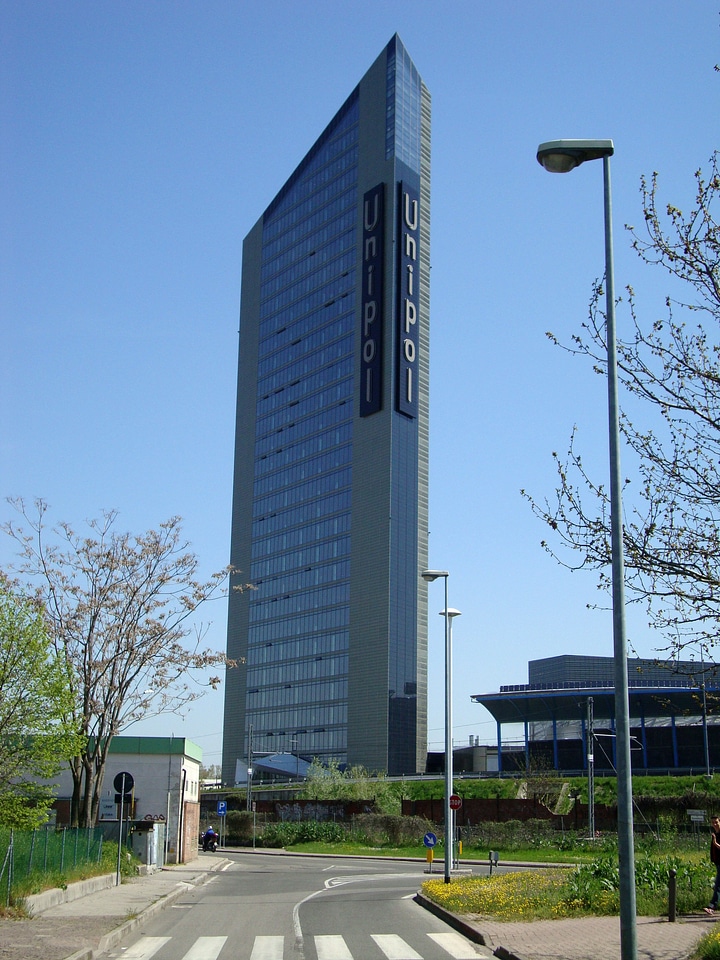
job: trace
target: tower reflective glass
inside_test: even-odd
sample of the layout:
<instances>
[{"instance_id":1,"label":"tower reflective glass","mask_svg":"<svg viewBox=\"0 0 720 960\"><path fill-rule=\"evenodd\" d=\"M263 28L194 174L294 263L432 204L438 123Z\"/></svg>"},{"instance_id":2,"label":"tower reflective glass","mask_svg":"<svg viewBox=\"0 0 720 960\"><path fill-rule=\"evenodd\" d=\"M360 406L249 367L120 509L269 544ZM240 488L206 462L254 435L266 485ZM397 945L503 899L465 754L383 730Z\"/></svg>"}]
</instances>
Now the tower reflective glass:
<instances>
[{"instance_id":1,"label":"tower reflective glass","mask_svg":"<svg viewBox=\"0 0 720 960\"><path fill-rule=\"evenodd\" d=\"M430 96L399 38L394 36L244 240L231 547L232 585L250 583L254 589L230 592L227 650L238 666L227 671L222 780L232 784L251 753L289 752L395 774L424 771L426 751L427 647L426 586L419 575L427 561Z\"/></svg>"}]
</instances>

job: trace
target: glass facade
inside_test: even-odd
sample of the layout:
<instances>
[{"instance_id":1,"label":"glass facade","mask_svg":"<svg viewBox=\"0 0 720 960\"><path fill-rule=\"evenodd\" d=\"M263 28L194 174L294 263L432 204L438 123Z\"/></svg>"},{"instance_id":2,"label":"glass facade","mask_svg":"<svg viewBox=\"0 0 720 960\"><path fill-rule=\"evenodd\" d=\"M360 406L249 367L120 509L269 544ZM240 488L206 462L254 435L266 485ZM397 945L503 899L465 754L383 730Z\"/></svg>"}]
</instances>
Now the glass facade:
<instances>
[{"instance_id":1,"label":"glass facade","mask_svg":"<svg viewBox=\"0 0 720 960\"><path fill-rule=\"evenodd\" d=\"M343 756L346 748L351 483L357 196L358 100L352 97L336 123L266 215L263 223L253 506L250 616L247 650L246 725L252 726L254 751L294 750L315 755Z\"/></svg>"},{"instance_id":2,"label":"glass facade","mask_svg":"<svg viewBox=\"0 0 720 960\"><path fill-rule=\"evenodd\" d=\"M420 170L421 142L421 78L416 68L402 44L398 43L389 48L387 64L387 98L386 157L397 159L419 174Z\"/></svg>"},{"instance_id":3,"label":"glass facade","mask_svg":"<svg viewBox=\"0 0 720 960\"><path fill-rule=\"evenodd\" d=\"M222 779L230 784L253 754L287 752L395 772L415 772L418 767L418 717L424 714L426 624L421 623L418 567L423 565L426 542L426 469L419 475L418 465L426 456L427 385L423 385L423 438L419 437L418 422L393 409L392 316L396 185L410 176L417 191L421 180L421 102L425 92L418 74L398 38L393 39L248 235L244 247L232 542L233 585L250 583L242 592L230 591L227 655L239 662L227 675ZM363 195L378 183L385 184L387 261L385 398L380 412L364 419L359 416L359 336ZM385 571L369 586L369 568ZM372 611L362 590L372 590ZM374 745L364 754L364 735Z\"/></svg>"}]
</instances>

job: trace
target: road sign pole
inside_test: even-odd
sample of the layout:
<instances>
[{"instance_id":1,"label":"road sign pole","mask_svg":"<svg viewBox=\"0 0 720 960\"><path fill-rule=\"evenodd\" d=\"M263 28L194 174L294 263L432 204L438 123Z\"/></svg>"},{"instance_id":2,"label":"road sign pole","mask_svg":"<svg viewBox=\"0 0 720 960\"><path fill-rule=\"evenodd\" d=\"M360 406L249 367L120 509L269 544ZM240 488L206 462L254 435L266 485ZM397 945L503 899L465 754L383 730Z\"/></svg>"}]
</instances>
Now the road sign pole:
<instances>
[{"instance_id":1,"label":"road sign pole","mask_svg":"<svg viewBox=\"0 0 720 960\"><path fill-rule=\"evenodd\" d=\"M120 805L119 818L118 843L118 851L116 881L116 885L120 885L120 870L122 841L124 802L127 791L132 791L134 788L134 778L130 773L123 771L115 776L113 783L116 791L119 791L120 797L119 801ZM129 803L131 806L132 800L130 796Z\"/></svg>"},{"instance_id":2,"label":"road sign pole","mask_svg":"<svg viewBox=\"0 0 720 960\"><path fill-rule=\"evenodd\" d=\"M122 840L123 820L123 804L125 793L125 776L124 772L121 776L120 805L118 831L118 851L116 877L116 885L120 885L121 859Z\"/></svg>"}]
</instances>

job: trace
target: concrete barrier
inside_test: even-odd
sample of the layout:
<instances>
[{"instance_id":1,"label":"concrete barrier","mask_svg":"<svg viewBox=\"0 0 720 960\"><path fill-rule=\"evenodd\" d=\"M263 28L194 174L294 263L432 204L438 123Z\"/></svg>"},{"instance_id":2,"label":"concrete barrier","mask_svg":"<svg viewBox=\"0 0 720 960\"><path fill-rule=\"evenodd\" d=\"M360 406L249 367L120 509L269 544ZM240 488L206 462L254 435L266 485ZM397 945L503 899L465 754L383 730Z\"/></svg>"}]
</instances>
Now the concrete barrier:
<instances>
[{"instance_id":1,"label":"concrete barrier","mask_svg":"<svg viewBox=\"0 0 720 960\"><path fill-rule=\"evenodd\" d=\"M52 907L84 897L94 892L114 886L116 879L116 873L97 876L70 884L65 889L55 888L25 898L25 904L28 911L31 915L38 915Z\"/></svg>"}]
</instances>

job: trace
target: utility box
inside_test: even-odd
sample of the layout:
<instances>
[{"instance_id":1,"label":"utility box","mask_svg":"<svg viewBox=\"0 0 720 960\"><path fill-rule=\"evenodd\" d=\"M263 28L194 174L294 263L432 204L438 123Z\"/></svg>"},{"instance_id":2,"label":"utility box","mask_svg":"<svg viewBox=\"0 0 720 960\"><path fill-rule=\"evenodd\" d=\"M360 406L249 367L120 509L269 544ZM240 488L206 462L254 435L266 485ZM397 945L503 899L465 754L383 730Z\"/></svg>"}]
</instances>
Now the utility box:
<instances>
[{"instance_id":1,"label":"utility box","mask_svg":"<svg viewBox=\"0 0 720 960\"><path fill-rule=\"evenodd\" d=\"M165 823L157 821L144 821L136 821L132 826L131 845L133 853L138 856L142 863L152 868L159 869L164 865Z\"/></svg>"}]
</instances>

